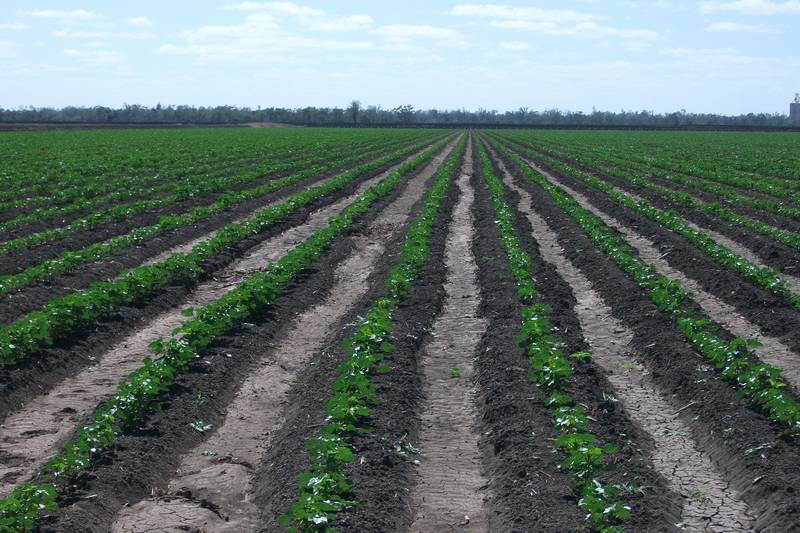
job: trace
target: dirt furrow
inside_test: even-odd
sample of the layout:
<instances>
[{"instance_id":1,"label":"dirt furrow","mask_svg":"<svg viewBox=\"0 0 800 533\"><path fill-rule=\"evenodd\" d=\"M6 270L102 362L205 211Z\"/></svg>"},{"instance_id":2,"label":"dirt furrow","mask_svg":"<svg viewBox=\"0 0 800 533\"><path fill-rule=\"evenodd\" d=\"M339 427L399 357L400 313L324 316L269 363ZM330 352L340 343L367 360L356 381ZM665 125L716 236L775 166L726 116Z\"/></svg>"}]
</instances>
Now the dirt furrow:
<instances>
[{"instance_id":1,"label":"dirt furrow","mask_svg":"<svg viewBox=\"0 0 800 533\"><path fill-rule=\"evenodd\" d=\"M704 227L684 218L685 223L694 230L700 232L705 233L711 237L718 243L728 248L734 252L760 268L767 268L771 266L763 262L755 252L750 248L706 226ZM793 292L800 292L800 278L783 272L778 275L789 287ZM632 198L638 201L647 201L642 197L632 192L615 187L615 190Z\"/></svg>"},{"instance_id":2,"label":"dirt furrow","mask_svg":"<svg viewBox=\"0 0 800 533\"><path fill-rule=\"evenodd\" d=\"M306 366L323 348L328 338L335 333L335 327L367 291L369 274L385 250L385 246L403 226L413 207L425 192L425 184L446 158L450 150L446 150L409 182L401 196L391 203L368 227L365 234L352 239L354 247L353 254L337 267L334 276L335 284L323 302L300 315L294 322L290 330L274 350L274 360L262 360L241 386L227 410L224 423L203 443L184 456L177 472L169 483L166 496L141 502L120 511L111 530L118 532L129 532L146 530L253 531L258 527L259 508L253 504L253 470L269 445L271 436L283 422L288 393ZM382 235L379 240L368 235Z\"/></svg>"},{"instance_id":3,"label":"dirt furrow","mask_svg":"<svg viewBox=\"0 0 800 533\"><path fill-rule=\"evenodd\" d=\"M645 369L631 352L630 344L634 333L612 315L612 311L580 270L565 257L554 232L543 218L533 210L531 196L523 189L514 184L509 175L504 172L504 183L520 195L519 207L529 219L544 260L554 265L562 277L569 283L577 299L576 310L584 336L591 347L592 360L605 370L609 381L630 417L650 435L655 444L652 454L654 467L683 499L682 521L685 531L747 531L753 521L746 506L708 457L691 437L690 429L676 412L679 408L657 389ZM691 415L685 411L682 417Z\"/></svg>"},{"instance_id":4,"label":"dirt furrow","mask_svg":"<svg viewBox=\"0 0 800 533\"><path fill-rule=\"evenodd\" d=\"M800 391L800 355L777 338L763 333L759 327L747 319L733 307L702 288L699 282L669 265L653 241L630 229L605 212L595 207L586 196L562 183L551 174L534 164L530 163L532 167L571 196L583 207L599 217L609 226L622 233L643 260L653 265L659 273L669 278L679 280L684 287L692 293L695 301L712 319L722 325L737 337L756 339L762 345L753 349L761 360L781 369L787 381Z\"/></svg>"},{"instance_id":5,"label":"dirt furrow","mask_svg":"<svg viewBox=\"0 0 800 533\"><path fill-rule=\"evenodd\" d=\"M477 267L471 248L474 235L474 219L471 213L474 195L469 183L472 173L472 147L469 143L462 172L457 182L460 192L459 201L455 208L446 246L445 259L448 274L445 286L446 296L443 311L433 324L432 341L424 347L421 360L425 394L419 444L422 454L417 483L412 495L415 517L410 529L414 532L445 531L461 531L482 532L489 531L484 501L487 482L482 472L475 401L470 392L474 372L472 360L481 337L486 329L486 321L478 316L481 298L477 280Z\"/></svg>"},{"instance_id":6,"label":"dirt furrow","mask_svg":"<svg viewBox=\"0 0 800 533\"><path fill-rule=\"evenodd\" d=\"M213 236L221 227L249 219L264 208L343 172L338 170L307 177L299 182L232 206L226 211L197 222L183 226L145 240L130 247L126 247L72 271L64 273L20 287L0 297L0 323L8 324L31 312L39 309L53 298L66 295L87 287L98 280L112 280L125 270L160 261L177 252L187 252L196 244ZM383 169L377 169L367 175L379 174ZM283 175L279 174L268 179L280 179ZM367 161L376 161L381 157L374 157ZM58 240L53 246L60 245Z\"/></svg>"},{"instance_id":7,"label":"dirt furrow","mask_svg":"<svg viewBox=\"0 0 800 533\"><path fill-rule=\"evenodd\" d=\"M325 226L330 218L340 212L366 189L385 178L387 171L360 184L354 193L312 213L306 222L258 245L247 254L227 267L210 280L199 285L180 306L159 315L110 349L99 359L98 363L63 381L50 391L27 402L22 409L6 417L0 429L0 457L4 458L0 470L0 495L5 495L18 483L33 475L69 436L77 424L84 420L98 403L112 394L118 381L140 366L145 356L149 355L148 343L157 337L168 337L174 329L187 319L180 312L187 307L201 307L215 301L233 289L238 282L256 272L263 270L268 263L276 260L317 230ZM454 147L454 141L434 161L439 165Z\"/></svg>"}]
</instances>

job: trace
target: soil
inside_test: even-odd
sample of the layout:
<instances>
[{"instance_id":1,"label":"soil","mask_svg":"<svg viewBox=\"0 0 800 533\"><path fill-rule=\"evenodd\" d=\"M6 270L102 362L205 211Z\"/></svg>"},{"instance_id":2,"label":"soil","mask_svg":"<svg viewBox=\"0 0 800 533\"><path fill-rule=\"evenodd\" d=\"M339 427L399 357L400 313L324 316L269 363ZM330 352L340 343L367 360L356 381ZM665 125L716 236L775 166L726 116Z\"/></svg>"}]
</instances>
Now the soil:
<instances>
[{"instance_id":1,"label":"soil","mask_svg":"<svg viewBox=\"0 0 800 533\"><path fill-rule=\"evenodd\" d=\"M506 161L517 183L531 194L536 209L558 236L558 241L567 258L585 274L594 288L611 307L613 316L635 333L630 346L640 355L643 366L649 371L655 386L671 394L675 403L684 406L691 404L692 417L681 412L682 421L691 429L693 439L749 506L755 519L754 528L759 531L800 531L800 510L794 494L800 475L793 466L799 460L797 443L781 439L781 429L737 397L732 386L718 378L717 374L691 347L669 317L661 313L642 290L589 240L571 219L553 203L545 191L520 175L519 170Z\"/></svg>"},{"instance_id":2,"label":"soil","mask_svg":"<svg viewBox=\"0 0 800 533\"><path fill-rule=\"evenodd\" d=\"M728 304L749 321L758 326L763 334L776 338L795 352L800 353L800 312L787 299L767 292L739 274L721 266L683 237L672 232L663 226L614 201L603 193L555 170L535 158L531 161L548 172L559 182L584 195L592 205L605 213L614 213L614 218L627 228L655 243L664 259L676 270L697 281L701 288Z\"/></svg>"},{"instance_id":3,"label":"soil","mask_svg":"<svg viewBox=\"0 0 800 533\"><path fill-rule=\"evenodd\" d=\"M548 154L559 160L609 182L626 192L645 198L654 205L665 210L672 209L688 221L700 226L704 231L711 230L734 241L745 249L750 250L762 261L790 274L800 274L800 255L796 250L769 237L732 223L717 218L701 210L674 203L659 193L648 188L637 186L600 170L578 163L571 159L553 154ZM720 201L713 195L702 196L698 189L691 189L673 184L671 188L681 190L707 202ZM741 205L737 211L754 219L753 212L759 210ZM794 225L790 231L798 231L800 225ZM763 221L779 227L771 221ZM651 176L650 181L656 181Z\"/></svg>"},{"instance_id":4,"label":"soil","mask_svg":"<svg viewBox=\"0 0 800 533\"><path fill-rule=\"evenodd\" d=\"M352 486L345 496L358 504L340 513L330 526L346 533L381 531L565 532L592 531L577 490L561 466L565 456L554 443L559 434L542 391L529 380L530 360L518 343L522 309L482 173L477 142L489 147L495 174L503 179L517 237L533 263L531 273L563 353L591 352L589 359L573 359L568 394L588 413L588 432L616 447L600 480L621 487L620 499L632 509L624 531L663 532L800 532L800 443L736 393L639 286L591 241L547 193L492 147L483 134L467 133L471 147L459 162L431 235L428 259L392 318L392 350L371 378L377 397L364 424L369 430L351 438L356 458L344 471ZM298 475L309 468L308 443L324 427L331 386L348 351L342 345L385 289L386 276L400 258L405 234L447 151L376 204L266 309L212 344L138 426L130 428L84 474L61 485L60 509L43 513L38 530L46 533L163 531L182 532L286 531L278 519L297 499ZM208 304L300 242L379 177L378 171L203 264L203 278L188 285L175 285L11 369L0 367L0 495L30 476L114 389L118 379L140 365L150 338L168 334L185 319L179 310ZM723 326L718 333L725 341L742 334L765 342L755 355L784 369L790 382L800 385L800 312L711 261L690 243L575 180L551 171L547 177L628 238L635 254L695 293L694 309L703 309ZM189 247L227 221L243 219L285 193L278 193L197 226L180 230L86 267L86 271L19 291L18 305L0 303L9 314L32 298L75 290L97 279ZM710 217L691 219L769 263L767 242ZM651 198L650 193L597 173L630 194ZM800 261L781 252L775 261Z\"/></svg>"},{"instance_id":5,"label":"soil","mask_svg":"<svg viewBox=\"0 0 800 533\"><path fill-rule=\"evenodd\" d=\"M447 275L444 286L446 294L442 312L436 317L431 334L432 339L423 347L420 362L423 375L423 400L418 448L421 452L412 498L415 516L410 528L411 532L451 531L488 532L488 526L484 503L488 482L483 475L477 428L478 417L476 411L477 395L471 393L474 377L473 358L477 356L476 348L486 329L486 322L477 314L481 300L476 273L477 269L471 247L475 230L471 209L475 196L469 182L473 172L472 145L471 140L467 147L461 173L456 182L459 190L459 199L453 213L445 249L445 264Z\"/></svg>"},{"instance_id":6,"label":"soil","mask_svg":"<svg viewBox=\"0 0 800 533\"><path fill-rule=\"evenodd\" d=\"M122 307L117 315L99 323L89 331L79 332L68 341L34 356L11 368L0 368L0 385L2 392L0 399L0 418L4 418L31 398L49 390L64 379L73 377L94 361L100 360L115 344L149 323L150 319L167 309L172 309L186 302L187 295L194 287L184 285L176 287L168 287L162 292L138 307ZM378 170L369 177L351 184L337 194L321 199L302 209L279 224L206 262L204 266L205 276L197 281L215 284L214 276L249 250L282 234L289 229L303 224L312 212L353 194L364 183L388 172L393 166Z\"/></svg>"},{"instance_id":7,"label":"soil","mask_svg":"<svg viewBox=\"0 0 800 533\"><path fill-rule=\"evenodd\" d=\"M638 361L639 357L628 348L634 334L611 315L611 310L581 271L565 258L554 233L543 219L533 210L529 194L515 184L508 174L504 172L507 185L521 196L520 208L529 219L545 261L554 265L561 277L568 282L576 299L575 309L595 363L604 371L612 387L609 396L619 401L630 418L645 431L654 444L650 454L654 469L665 478L669 487L683 499L680 519L663 523L664 528L680 522L690 531L749 531L752 519L745 504L704 453L700 451L689 436L690 431L677 414L682 407L673 405L670 396L655 387L645 369Z\"/></svg>"},{"instance_id":8,"label":"soil","mask_svg":"<svg viewBox=\"0 0 800 533\"><path fill-rule=\"evenodd\" d=\"M162 403L167 413L154 413L136 433L123 437L108 456L108 460L100 464L69 498L71 505L54 514L42 531L108 531L117 512L125 506L156 494L166 494L171 475L164 476L165 472L176 473L183 456L182 451L197 448L208 436L191 429L190 423L199 418L217 428L223 425L227 407L233 401L240 386L258 365L253 354L264 354L263 361L275 361L274 349L284 338L296 315L322 302L329 296L336 266L352 253L352 243L347 239L339 239L316 266L294 284L289 293L281 297L263 316L255 317L251 323L215 343L205 357L193 365L189 373L180 379L180 385ZM317 376L329 383L337 362L330 359L330 350L338 344L338 340L315 356L300 384L292 387L289 393L288 410L293 411L297 403L293 395L298 387L306 388L309 375L314 376L325 367L328 373ZM350 231L351 236L363 233L374 218L405 191L403 187L375 204L367 216ZM372 293L376 288L382 291L382 281L389 266L384 256L368 279ZM279 479L289 496L293 495L296 476L286 471L270 479L270 488ZM304 392L304 397L321 396L317 409L322 412L329 388L318 383ZM358 310L347 313L334 329L340 331L364 310L361 301ZM274 443L285 430L279 429L271 434ZM254 486L259 491L259 465L256 470ZM387 242L388 251L396 248L396 240ZM203 392L203 403L198 405L197 391ZM91 494L102 494L103 497L85 499ZM292 417L287 414L284 428ZM305 441L300 441L303 453Z\"/></svg>"}]
</instances>

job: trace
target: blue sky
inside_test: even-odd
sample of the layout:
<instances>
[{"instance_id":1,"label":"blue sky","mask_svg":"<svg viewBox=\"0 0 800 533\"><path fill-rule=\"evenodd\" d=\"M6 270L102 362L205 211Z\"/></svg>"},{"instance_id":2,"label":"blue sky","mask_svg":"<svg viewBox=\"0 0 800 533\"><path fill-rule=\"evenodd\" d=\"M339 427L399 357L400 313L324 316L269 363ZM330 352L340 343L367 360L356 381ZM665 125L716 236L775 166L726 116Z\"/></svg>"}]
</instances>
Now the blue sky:
<instances>
[{"instance_id":1,"label":"blue sky","mask_svg":"<svg viewBox=\"0 0 800 533\"><path fill-rule=\"evenodd\" d=\"M142 0L135 2L100 1L4 0L0 18L0 106L163 104L277 106L344 106L351 99L387 107L408 103L420 108L548 109L593 110L645 109L660 112L678 110L732 114L752 112L787 112L790 99L800 87L800 0L677 1L591 0L488 3L411 0L399 2L300 0L293 2L182 1Z\"/></svg>"}]
</instances>

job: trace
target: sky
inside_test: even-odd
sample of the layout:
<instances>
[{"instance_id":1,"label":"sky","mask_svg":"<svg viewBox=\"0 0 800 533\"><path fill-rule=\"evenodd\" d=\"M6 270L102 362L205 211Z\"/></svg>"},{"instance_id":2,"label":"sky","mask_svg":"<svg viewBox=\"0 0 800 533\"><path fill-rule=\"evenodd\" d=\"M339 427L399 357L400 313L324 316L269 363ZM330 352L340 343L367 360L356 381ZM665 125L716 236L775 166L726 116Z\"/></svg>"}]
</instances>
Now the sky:
<instances>
[{"instance_id":1,"label":"sky","mask_svg":"<svg viewBox=\"0 0 800 533\"><path fill-rule=\"evenodd\" d=\"M677 1L591 0L476 3L437 0L369 1L341 0L307 0L270 2L213 0L139 0L133 3L108 0L0 0L0 107L144 104L232 105L256 107L346 106L353 99L387 108L409 103L416 108L514 110L524 106L534 111L555 108L577 111L608 110L690 111L728 114L788 112L788 103L800 87L800 0Z\"/></svg>"}]
</instances>

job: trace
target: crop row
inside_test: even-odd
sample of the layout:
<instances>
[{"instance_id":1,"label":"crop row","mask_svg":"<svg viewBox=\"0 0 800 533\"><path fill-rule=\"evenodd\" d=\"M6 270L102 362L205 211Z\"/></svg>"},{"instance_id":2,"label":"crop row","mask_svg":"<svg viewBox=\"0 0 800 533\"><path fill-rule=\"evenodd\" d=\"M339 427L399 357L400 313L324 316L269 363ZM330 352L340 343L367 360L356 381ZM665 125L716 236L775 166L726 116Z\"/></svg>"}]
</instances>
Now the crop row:
<instances>
[{"instance_id":1,"label":"crop row","mask_svg":"<svg viewBox=\"0 0 800 533\"><path fill-rule=\"evenodd\" d=\"M482 163L482 177L488 187L495 214L495 220L508 262L516 282L518 298L523 305L522 324L518 341L531 361L531 379L543 393L545 405L552 410L553 424L560 434L555 443L567 456L561 465L581 495L579 505L586 513L594 528L604 533L622 533L621 522L630 515L630 508L618 499L620 488L603 482L599 477L608 467L608 456L618 452L612 444L598 445L598 437L590 432L588 417L583 406L576 403L569 393L574 369L569 357L565 356L560 347L564 345L554 334L549 320L550 308L542 302L532 274L533 261L521 245L513 226L514 212L506 201L504 186L495 174L488 154L483 145L479 145L479 152ZM582 352L571 357L589 358L591 354Z\"/></svg>"},{"instance_id":2,"label":"crop row","mask_svg":"<svg viewBox=\"0 0 800 533\"><path fill-rule=\"evenodd\" d=\"M156 186L161 183L178 182L194 175L206 173L208 168L241 168L266 159L274 160L320 153L348 144L361 145L384 141L413 139L419 132L411 131L399 134L379 130L370 135L342 130L317 130L304 133L288 130L267 134L246 130L233 133L222 130L201 130L183 133L179 136L155 132L150 136L132 138L137 132L71 132L72 137L61 138L43 151L25 151L27 143L8 143L8 150L15 149L12 157L0 158L0 182L5 183L0 195L0 212L16 207L31 206L52 207L142 186ZM101 133L106 146L104 150L95 143L70 152L67 141L81 141L86 136L92 139ZM64 176L47 184L31 185L40 175L49 172ZM44 165L43 161L52 160L39 173L32 170ZM41 137L25 137L28 143Z\"/></svg>"},{"instance_id":3,"label":"crop row","mask_svg":"<svg viewBox=\"0 0 800 533\"><path fill-rule=\"evenodd\" d=\"M338 136L324 131L300 135L286 133L266 136L243 131L238 133L219 130L182 131L181 135L160 131L151 131L149 135L133 131L99 132L71 132L65 135L51 132L14 139L14 134L5 137L10 141L0 148L3 164L0 168L0 180L5 186L0 196L4 200L29 197L34 194L63 195L73 199L84 196L71 189L77 187L110 191L109 178L125 180L129 183L148 181L162 177L177 178L194 173L196 163L205 165L256 159L293 148L313 149Z\"/></svg>"},{"instance_id":4,"label":"crop row","mask_svg":"<svg viewBox=\"0 0 800 533\"><path fill-rule=\"evenodd\" d=\"M178 195L190 193L197 184L215 178L229 176L242 169L227 162L221 168L213 171L207 167L194 175L182 180L159 180L160 183L153 186L139 183L128 183L113 190L107 194L78 199L67 205L42 207L7 220L0 224L0 232L7 231L22 224L47 220L54 217L59 217L136 197L157 196L167 194ZM295 154L290 148L285 151L271 154L268 160L279 168L283 166L295 166L308 163L309 156L305 154ZM312 152L316 160L324 160L342 146L338 146L328 150L316 150ZM357 145L350 147L356 153L362 146ZM376 143L364 143L368 149Z\"/></svg>"},{"instance_id":5,"label":"crop row","mask_svg":"<svg viewBox=\"0 0 800 533\"><path fill-rule=\"evenodd\" d=\"M312 176L325 174L374 157L377 153L372 151L346 158L347 151L343 150L333 162L326 165L311 166L301 171L240 192L232 191L225 193L210 205L194 207L184 214L162 216L157 224L135 228L127 234L114 237L99 243L94 243L78 250L67 250L55 258L32 266L16 274L0 275L0 296L14 289L67 272L131 246L138 245L155 236L166 233L187 225L203 221L243 202L261 197L300 182ZM423 143L401 148L397 155L408 155L421 148ZM387 150L394 147L387 145Z\"/></svg>"},{"instance_id":6,"label":"crop row","mask_svg":"<svg viewBox=\"0 0 800 533\"><path fill-rule=\"evenodd\" d=\"M0 175L4 188L0 195L0 211L19 206L50 204L96 196L135 184L141 184L167 179L178 179L203 165L239 163L277 151L282 151L289 146L280 137L260 145L254 142L227 143L221 144L219 139L209 136L202 142L177 148L175 140L152 139L138 151L123 143L128 139L123 134L121 139L116 139L104 148L95 144L91 145L91 151L72 153L63 139L50 145L46 152L30 150L27 143L8 143L8 149L15 148L13 155L3 159ZM75 138L80 139L83 133L77 133ZM42 139L27 137L26 141Z\"/></svg>"},{"instance_id":7,"label":"crop row","mask_svg":"<svg viewBox=\"0 0 800 533\"><path fill-rule=\"evenodd\" d=\"M497 143L498 150L511 160L524 176L546 191L556 205L572 218L590 239L642 288L659 308L670 315L679 329L698 351L711 361L725 379L733 383L741 395L748 398L768 415L770 419L786 427L788 434L795 436L800 435L800 406L794 398L786 392L787 385L778 368L760 362L748 349L758 344L751 339L736 338L730 341L724 340L716 333L723 328L704 314L678 280L670 279L657 273L654 267L637 256L625 238L608 226L597 216L580 206L578 202L529 166L522 158L505 146Z\"/></svg>"},{"instance_id":8,"label":"crop row","mask_svg":"<svg viewBox=\"0 0 800 533\"><path fill-rule=\"evenodd\" d=\"M607 152L600 152L596 149L584 149L604 159L614 165L639 171L654 177L694 189L695 188L708 192L729 200L735 204L747 205L761 210L795 219L800 221L800 210L779 200L743 194L740 190L733 186L702 177L682 174L669 169L665 170L662 165L657 165L655 158L650 158L645 162L635 159L629 154L614 156ZM575 150L571 145L558 148L562 150ZM753 182L759 179L751 176L749 181Z\"/></svg>"},{"instance_id":9,"label":"crop row","mask_svg":"<svg viewBox=\"0 0 800 533\"><path fill-rule=\"evenodd\" d=\"M158 356L156 360L147 359L143 366L121 383L116 394L96 411L91 423L78 429L76 435L65 447L65 451L46 464L36 484L27 483L17 487L0 505L0 525L18 529L32 528L40 511L54 508L59 490L68 481L89 468L96 457L111 445L118 436L141 420L156 400L173 386L177 377L187 371L190 363L199 358L215 338L233 330L255 313L273 302L300 272L316 262L333 241L369 210L374 203L396 189L404 177L419 168L444 147L443 142L404 163L381 182L367 190L343 210L340 215L332 217L327 226L317 231L262 273L256 274L239 283L232 291L217 301L196 311L194 318L180 327L169 341L156 340L151 344Z\"/></svg>"},{"instance_id":10,"label":"crop row","mask_svg":"<svg viewBox=\"0 0 800 533\"><path fill-rule=\"evenodd\" d=\"M339 367L339 375L332 384L334 393L327 403L327 419L320 435L308 443L310 468L299 477L299 498L281 518L281 524L291 524L294 529L305 531L329 530L327 526L339 512L357 503L345 497L351 485L342 470L354 460L354 454L350 444L353 434L365 431L364 420L370 413L369 406L378 400L370 378L376 366L395 347L389 342L392 331L392 314L410 290L419 270L427 261L432 230L440 216L440 207L451 183L458 159L464 151L466 140L462 137L446 164L437 171L433 185L424 198L421 212L408 229L402 249L401 259L389 270L385 294L376 301L360 321L354 334L343 342L347 349L346 359Z\"/></svg>"},{"instance_id":11,"label":"crop row","mask_svg":"<svg viewBox=\"0 0 800 533\"><path fill-rule=\"evenodd\" d=\"M190 181L180 184L172 194L160 198L139 200L101 210L71 222L65 226L45 230L7 241L0 245L0 255L7 254L14 250L52 240L82 230L90 229L106 223L121 220L159 208L167 207L175 203L186 199L224 191L238 184L245 184L268 174L292 171L307 165L302 157L300 160L286 163L267 162L235 177L223 176L214 178L206 176L197 176Z\"/></svg>"},{"instance_id":12,"label":"crop row","mask_svg":"<svg viewBox=\"0 0 800 533\"><path fill-rule=\"evenodd\" d=\"M569 155L570 159L587 166L600 168L603 172L626 181L634 185L654 191L660 195L680 205L703 211L731 223L770 237L796 249L800 250L800 237L797 233L779 229L771 225L749 217L742 215L718 202L705 202L686 192L658 185L640 173L631 171L615 166L610 165L598 159L579 155Z\"/></svg>"},{"instance_id":13,"label":"crop row","mask_svg":"<svg viewBox=\"0 0 800 533\"><path fill-rule=\"evenodd\" d=\"M14 364L24 358L65 338L100 319L114 313L120 306L144 300L168 284L179 282L194 282L203 273L202 262L207 259L255 234L259 233L316 200L340 190L359 177L401 159L404 154L393 154L376 161L365 163L294 195L279 204L265 208L252 218L245 221L224 226L211 238L195 245L189 253L176 253L161 262L139 267L123 274L113 281L95 283L87 290L50 301L40 311L35 311L7 326L0 328L0 357L5 365ZM424 153L430 157L434 150L440 149L446 139Z\"/></svg>"},{"instance_id":14,"label":"crop row","mask_svg":"<svg viewBox=\"0 0 800 533\"><path fill-rule=\"evenodd\" d=\"M709 235L693 228L682 218L675 213L659 209L646 200L634 198L618 190L612 185L597 177L567 165L556 159L542 154L537 154L537 157L551 167L606 194L616 202L662 225L671 231L686 238L691 244L721 265L737 272L768 292L785 298L796 307L800 309L800 294L793 293L780 277L777 269L758 266L717 242Z\"/></svg>"},{"instance_id":15,"label":"crop row","mask_svg":"<svg viewBox=\"0 0 800 533\"><path fill-rule=\"evenodd\" d=\"M556 142L562 145L579 145L596 147L600 152L623 152L630 158L646 164L658 160L678 165L693 176L703 172L707 175L732 175L751 179L765 179L786 187L799 188L796 180L800 175L800 161L796 149L796 136L792 133L782 133L765 135L757 133L671 132L647 132L594 131L590 132L538 132L533 135L549 144Z\"/></svg>"}]
</instances>

